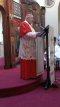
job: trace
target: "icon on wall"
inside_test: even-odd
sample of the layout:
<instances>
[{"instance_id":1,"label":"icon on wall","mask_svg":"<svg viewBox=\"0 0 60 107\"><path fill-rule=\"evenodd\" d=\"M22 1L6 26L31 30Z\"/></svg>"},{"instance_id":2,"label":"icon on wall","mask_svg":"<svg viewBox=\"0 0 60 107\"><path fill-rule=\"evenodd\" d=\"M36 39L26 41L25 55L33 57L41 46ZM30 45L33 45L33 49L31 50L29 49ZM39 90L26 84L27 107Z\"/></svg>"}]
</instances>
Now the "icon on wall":
<instances>
[{"instance_id":1,"label":"icon on wall","mask_svg":"<svg viewBox=\"0 0 60 107\"><path fill-rule=\"evenodd\" d=\"M54 6L55 2L55 0L44 0L44 3L46 7L50 7Z\"/></svg>"}]
</instances>

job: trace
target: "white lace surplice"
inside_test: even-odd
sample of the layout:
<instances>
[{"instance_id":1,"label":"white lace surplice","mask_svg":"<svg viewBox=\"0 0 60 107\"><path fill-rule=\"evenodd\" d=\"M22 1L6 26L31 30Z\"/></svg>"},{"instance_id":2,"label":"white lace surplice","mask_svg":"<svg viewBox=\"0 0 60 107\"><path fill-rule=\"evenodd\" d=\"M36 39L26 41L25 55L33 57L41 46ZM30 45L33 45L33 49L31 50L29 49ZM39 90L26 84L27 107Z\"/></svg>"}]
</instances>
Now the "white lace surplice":
<instances>
[{"instance_id":1,"label":"white lace surplice","mask_svg":"<svg viewBox=\"0 0 60 107\"><path fill-rule=\"evenodd\" d=\"M28 59L28 60L32 59L36 59L36 43L35 39L36 37L36 33L34 29L29 25L31 29L32 32L28 32L24 37L20 38L20 44L19 55L21 59Z\"/></svg>"}]
</instances>

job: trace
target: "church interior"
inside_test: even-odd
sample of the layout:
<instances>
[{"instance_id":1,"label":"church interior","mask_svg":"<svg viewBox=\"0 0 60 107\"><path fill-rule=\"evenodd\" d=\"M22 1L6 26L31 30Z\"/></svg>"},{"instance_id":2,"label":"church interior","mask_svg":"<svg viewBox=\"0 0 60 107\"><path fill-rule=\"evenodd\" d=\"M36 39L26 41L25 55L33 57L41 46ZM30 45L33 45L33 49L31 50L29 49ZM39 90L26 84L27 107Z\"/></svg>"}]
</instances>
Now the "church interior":
<instances>
[{"instance_id":1,"label":"church interior","mask_svg":"<svg viewBox=\"0 0 60 107\"><path fill-rule=\"evenodd\" d=\"M41 6L34 0L0 0L0 107L33 107L45 107L43 106L50 107L59 107L60 103L59 99L60 97L60 59L55 62L54 55L54 37L58 38L57 37L55 34L56 30L56 28L54 32L54 28L48 24L49 25L45 24L48 22L46 19L47 10L45 6ZM37 45L38 43L37 50L37 68L38 72L37 74L38 76L39 77L28 80L24 80L20 78L21 74L20 67L21 69L21 63L19 57L19 50L20 40L20 36L19 32L21 23L25 19L26 13L33 13L34 17L34 21L33 26L36 32L41 32L41 39L40 36L37 40ZM58 34L60 34L60 4L59 2L58 9ZM43 56L46 48L47 50L47 63L42 56L42 54ZM49 45L50 47L50 55L51 57L49 59ZM57 99L58 96L58 101Z\"/></svg>"}]
</instances>

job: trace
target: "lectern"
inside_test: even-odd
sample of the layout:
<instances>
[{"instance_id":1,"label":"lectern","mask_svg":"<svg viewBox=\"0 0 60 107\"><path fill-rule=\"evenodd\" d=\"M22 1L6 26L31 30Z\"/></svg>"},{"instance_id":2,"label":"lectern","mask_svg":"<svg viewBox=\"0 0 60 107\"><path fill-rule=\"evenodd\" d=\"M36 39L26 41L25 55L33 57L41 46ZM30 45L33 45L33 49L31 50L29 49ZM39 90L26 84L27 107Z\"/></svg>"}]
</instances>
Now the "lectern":
<instances>
[{"instance_id":1,"label":"lectern","mask_svg":"<svg viewBox=\"0 0 60 107\"><path fill-rule=\"evenodd\" d=\"M47 76L45 81L43 81L45 82L41 84L43 84L45 88L49 88L51 85L50 76L50 72L49 59L49 51L48 46L49 48L48 37L49 29L49 25L44 28L43 29L40 34L40 37L44 38L45 36L46 38L46 47L47 51L46 49L47 53Z\"/></svg>"}]
</instances>

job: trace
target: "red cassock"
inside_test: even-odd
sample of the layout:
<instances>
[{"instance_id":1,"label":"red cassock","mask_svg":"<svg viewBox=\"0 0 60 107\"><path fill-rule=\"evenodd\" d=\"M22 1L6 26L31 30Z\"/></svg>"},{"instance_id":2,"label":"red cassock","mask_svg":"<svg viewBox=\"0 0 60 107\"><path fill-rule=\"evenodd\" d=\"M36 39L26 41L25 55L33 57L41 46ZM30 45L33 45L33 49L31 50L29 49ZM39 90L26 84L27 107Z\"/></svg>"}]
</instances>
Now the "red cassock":
<instances>
[{"instance_id":1,"label":"red cassock","mask_svg":"<svg viewBox=\"0 0 60 107\"><path fill-rule=\"evenodd\" d=\"M29 58L24 58L25 52L24 55L22 53L20 57L20 60L22 60L20 62L21 77L22 79L31 79L31 78L35 78L36 77L36 59L32 58L30 59L30 55ZM32 29L30 27L28 23L24 22L22 22L20 27L20 39L24 39L24 38L28 32L32 32ZM28 43L29 44L29 41L34 40L30 38L31 40L28 39L28 42L26 41L26 43ZM23 52L23 49L25 47L21 48L21 50L19 50ZM31 50L30 50L29 55L31 53ZM23 42L24 40L22 41ZM23 44L25 43L25 42ZM21 42L20 42L21 43ZM21 44L20 45L21 45ZM31 45L32 45L32 44ZM25 45L24 45L25 46ZM33 45L34 46L34 45ZM28 47L28 46L27 46ZM32 47L31 47L32 48ZM33 50L33 49L32 49ZM22 57L21 56L22 56Z\"/></svg>"}]
</instances>

